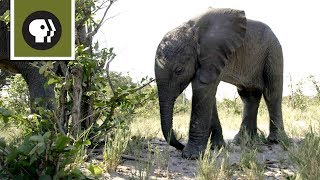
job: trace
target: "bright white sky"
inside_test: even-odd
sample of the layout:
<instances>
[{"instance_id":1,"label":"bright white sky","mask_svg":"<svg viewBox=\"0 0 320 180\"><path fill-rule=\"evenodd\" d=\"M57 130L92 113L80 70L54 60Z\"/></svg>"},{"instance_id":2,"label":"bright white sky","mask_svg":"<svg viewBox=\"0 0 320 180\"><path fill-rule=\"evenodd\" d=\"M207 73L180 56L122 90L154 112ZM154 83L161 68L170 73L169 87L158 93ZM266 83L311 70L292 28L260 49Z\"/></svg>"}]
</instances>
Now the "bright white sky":
<instances>
[{"instance_id":1,"label":"bright white sky","mask_svg":"<svg viewBox=\"0 0 320 180\"><path fill-rule=\"evenodd\" d=\"M288 86L290 73L295 81L312 74L320 77L320 56L317 54L320 50L319 44L320 40L320 25L319 20L320 16L319 1L313 0L293 0L289 1L279 0L119 0L110 8L109 17L119 13L119 15L107 21L101 29L97 37L101 46L114 47L117 55L116 59L112 63L110 69L115 71L128 72L133 77L138 79L147 75L154 78L154 58L157 46L166 32L176 27L195 16L207 10L208 7L225 7L245 10L247 18L261 21L269 25L275 33L280 41L284 52L285 94L289 91ZM221 84L218 91L218 96L222 96L233 97L235 93L235 87ZM222 92L221 88L225 89Z\"/></svg>"}]
</instances>

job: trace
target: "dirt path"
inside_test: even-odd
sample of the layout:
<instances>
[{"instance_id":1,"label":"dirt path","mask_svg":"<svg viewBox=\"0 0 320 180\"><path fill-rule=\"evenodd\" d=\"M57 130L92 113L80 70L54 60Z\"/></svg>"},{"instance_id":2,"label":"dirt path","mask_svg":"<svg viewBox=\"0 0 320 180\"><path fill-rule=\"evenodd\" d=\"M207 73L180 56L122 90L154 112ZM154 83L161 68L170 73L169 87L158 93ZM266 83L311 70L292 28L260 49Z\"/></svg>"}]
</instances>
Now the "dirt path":
<instances>
[{"instance_id":1,"label":"dirt path","mask_svg":"<svg viewBox=\"0 0 320 180\"><path fill-rule=\"evenodd\" d=\"M145 179L146 176L152 179L195 179L197 168L197 160L186 160L181 157L181 152L173 148L168 146L164 140L152 140L151 143L142 150L139 158L135 158L131 159L130 156L124 159L115 172L108 175L104 178L111 179ZM288 156L288 151L283 150L280 145L268 145L262 144L258 146L257 158L259 162L264 165L264 179L286 179L289 177L294 175L295 169L290 163ZM225 137L229 154L229 164L235 168L239 165L241 154L241 148L233 143L232 142L230 137L233 137L236 132L228 132L229 135ZM238 175L241 170L235 170L231 179L245 179Z\"/></svg>"}]
</instances>

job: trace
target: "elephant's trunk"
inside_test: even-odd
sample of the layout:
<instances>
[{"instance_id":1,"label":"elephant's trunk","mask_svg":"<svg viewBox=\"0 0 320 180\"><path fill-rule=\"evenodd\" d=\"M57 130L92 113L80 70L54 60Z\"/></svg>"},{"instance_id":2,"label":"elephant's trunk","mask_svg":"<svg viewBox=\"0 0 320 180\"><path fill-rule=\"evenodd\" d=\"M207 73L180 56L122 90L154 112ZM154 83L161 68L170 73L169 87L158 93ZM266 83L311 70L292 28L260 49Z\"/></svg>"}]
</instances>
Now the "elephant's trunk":
<instances>
[{"instance_id":1,"label":"elephant's trunk","mask_svg":"<svg viewBox=\"0 0 320 180\"><path fill-rule=\"evenodd\" d=\"M172 128L173 111L174 103L175 100L173 99L169 99L163 100L163 98L160 94L159 99L160 108L161 120L161 126L163 134L167 142L172 146L179 150L183 150L184 146L184 145L179 142L176 138Z\"/></svg>"}]
</instances>

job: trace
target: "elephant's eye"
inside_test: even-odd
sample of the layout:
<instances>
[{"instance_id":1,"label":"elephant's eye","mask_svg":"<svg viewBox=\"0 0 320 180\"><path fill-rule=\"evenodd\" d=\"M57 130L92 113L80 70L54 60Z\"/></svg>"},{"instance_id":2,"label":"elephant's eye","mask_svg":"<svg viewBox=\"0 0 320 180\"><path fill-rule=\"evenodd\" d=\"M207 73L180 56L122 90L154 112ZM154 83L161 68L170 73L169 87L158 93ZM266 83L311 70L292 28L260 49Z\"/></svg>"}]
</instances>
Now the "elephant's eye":
<instances>
[{"instance_id":1,"label":"elephant's eye","mask_svg":"<svg viewBox=\"0 0 320 180\"><path fill-rule=\"evenodd\" d=\"M178 75L180 75L184 70L184 68L182 67L178 67L175 69L175 73Z\"/></svg>"}]
</instances>

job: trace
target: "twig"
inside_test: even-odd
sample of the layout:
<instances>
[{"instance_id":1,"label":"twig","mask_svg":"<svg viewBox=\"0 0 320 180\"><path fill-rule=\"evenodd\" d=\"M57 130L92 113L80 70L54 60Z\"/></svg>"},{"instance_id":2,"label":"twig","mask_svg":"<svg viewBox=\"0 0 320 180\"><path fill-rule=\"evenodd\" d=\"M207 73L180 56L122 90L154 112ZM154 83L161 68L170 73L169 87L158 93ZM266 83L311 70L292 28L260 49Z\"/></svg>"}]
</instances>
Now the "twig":
<instances>
[{"instance_id":1,"label":"twig","mask_svg":"<svg viewBox=\"0 0 320 180\"><path fill-rule=\"evenodd\" d=\"M101 20L94 30L92 32L88 33L88 37L93 37L98 31L101 27L103 23L105 20L107 12L108 12L112 5L116 0L110 0L110 2L105 11Z\"/></svg>"},{"instance_id":2,"label":"twig","mask_svg":"<svg viewBox=\"0 0 320 180\"><path fill-rule=\"evenodd\" d=\"M62 127L61 123L60 123L58 118L55 113L53 113L54 117L55 120L56 118L56 122L58 126L58 129L62 135L63 134L65 137L66 135L66 134Z\"/></svg>"},{"instance_id":3,"label":"twig","mask_svg":"<svg viewBox=\"0 0 320 180\"><path fill-rule=\"evenodd\" d=\"M109 70L110 66L110 63L115 59L113 58L109 60L106 64L104 69L106 70L107 77L108 83L112 91L113 95L117 94L115 92L114 84L113 86L110 76L110 72Z\"/></svg>"},{"instance_id":4,"label":"twig","mask_svg":"<svg viewBox=\"0 0 320 180\"><path fill-rule=\"evenodd\" d=\"M151 80L147 83L146 83L143 85L133 90L133 92L136 92L142 89L150 84L156 80L154 79Z\"/></svg>"},{"instance_id":5,"label":"twig","mask_svg":"<svg viewBox=\"0 0 320 180\"><path fill-rule=\"evenodd\" d=\"M121 14L119 13L116 14L110 17L105 19L102 23L103 24L108 20L113 18Z\"/></svg>"},{"instance_id":6,"label":"twig","mask_svg":"<svg viewBox=\"0 0 320 180\"><path fill-rule=\"evenodd\" d=\"M142 162L144 162L150 164L152 163L146 160L141 158L137 158L133 156L127 155L123 155L125 154L121 155L122 159L129 160L137 161Z\"/></svg>"},{"instance_id":7,"label":"twig","mask_svg":"<svg viewBox=\"0 0 320 180\"><path fill-rule=\"evenodd\" d=\"M90 13L88 13L85 17L80 20L82 21L77 22L76 25L76 29L79 30L84 23L89 19L91 18L91 14L94 14L98 11L104 8L105 7L101 7L109 1L104 1L99 5L101 6L97 6L97 8L94 12Z\"/></svg>"},{"instance_id":8,"label":"twig","mask_svg":"<svg viewBox=\"0 0 320 180\"><path fill-rule=\"evenodd\" d=\"M60 92L59 103L60 104L59 111L60 115L59 113L60 120L59 125L61 126L60 122L62 122L62 124L65 128L67 131L68 133L68 129L67 127L68 125L67 120L68 118L66 116L66 110L67 96L68 88L65 86L67 86L67 82L66 81L68 81L68 76L67 74L66 79L65 84L63 84Z\"/></svg>"}]
</instances>

